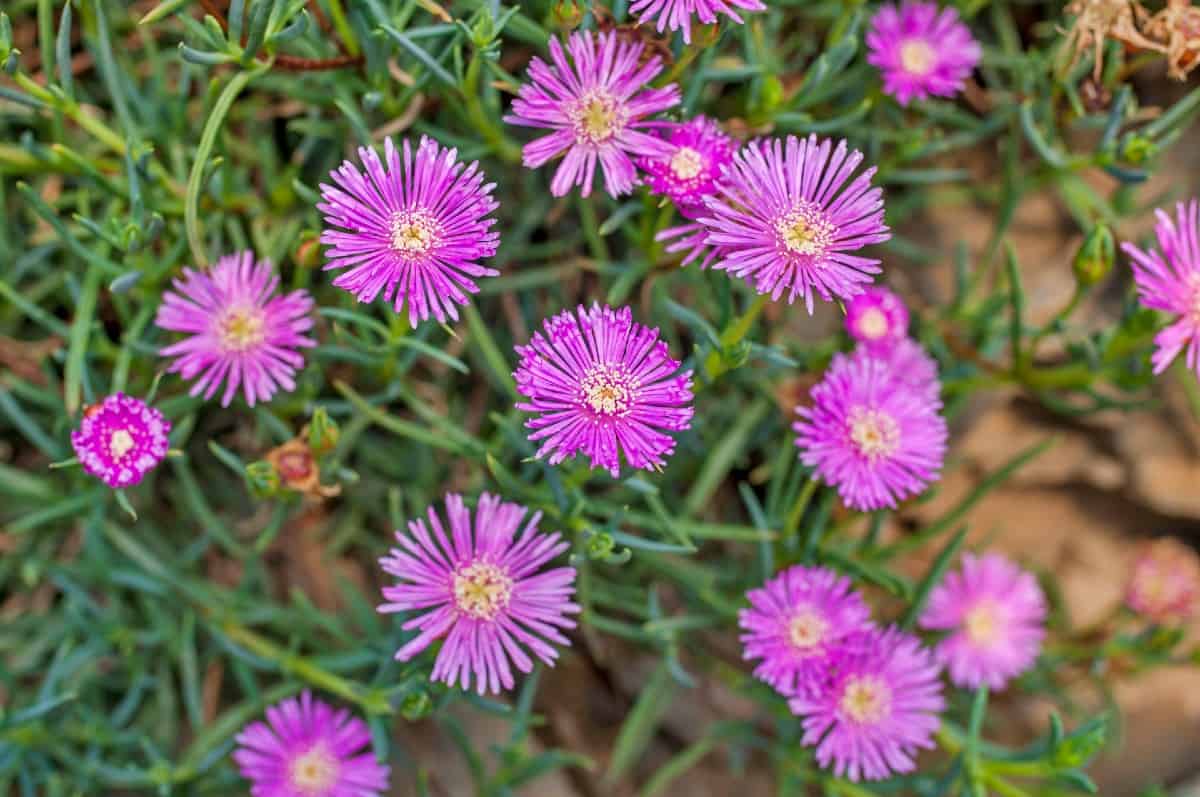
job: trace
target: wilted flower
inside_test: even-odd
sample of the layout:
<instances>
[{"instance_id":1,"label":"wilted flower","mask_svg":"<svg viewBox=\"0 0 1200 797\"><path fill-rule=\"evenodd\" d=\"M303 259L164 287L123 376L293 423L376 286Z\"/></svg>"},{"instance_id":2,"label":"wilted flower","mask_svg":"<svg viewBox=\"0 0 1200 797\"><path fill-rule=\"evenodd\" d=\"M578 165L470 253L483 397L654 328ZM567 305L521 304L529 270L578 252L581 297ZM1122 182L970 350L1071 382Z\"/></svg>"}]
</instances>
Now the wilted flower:
<instances>
[{"instance_id":1,"label":"wilted flower","mask_svg":"<svg viewBox=\"0 0 1200 797\"><path fill-rule=\"evenodd\" d=\"M602 168L606 191L614 197L629 193L635 184L636 170L631 156L671 156L672 146L645 130L654 124L643 118L679 104L679 92L675 83L662 88L650 88L649 83L662 69L661 58L654 56L641 63L644 44L623 41L612 31L595 35L588 31L571 34L565 51L557 38L549 41L552 66L535 56L528 67L529 82L521 86L506 123L552 130L549 134L524 146L523 161L527 168L537 168L565 152L551 184L552 195L563 196L575 185L581 186L581 195L589 196L597 164Z\"/></svg>"},{"instance_id":2,"label":"wilted flower","mask_svg":"<svg viewBox=\"0 0 1200 797\"><path fill-rule=\"evenodd\" d=\"M715 266L751 281L757 291L777 300L786 293L789 303L801 296L811 314L814 292L827 301L855 296L880 270L878 260L848 254L867 245L888 241L891 233L883 221L882 190L869 184L876 169L869 168L847 183L864 156L858 150L850 151L845 141L834 142L811 136L804 141L790 135L785 142L776 139L744 145L727 169L717 198L707 198L708 214L700 219L709 231L707 243L720 249Z\"/></svg>"},{"instance_id":3,"label":"wilted flower","mask_svg":"<svg viewBox=\"0 0 1200 797\"><path fill-rule=\"evenodd\" d=\"M325 485L321 483L321 471L316 457L310 444L303 433L298 437L290 440L268 452L264 460L270 464L279 478L281 487L318 500L340 495L341 489L340 485Z\"/></svg>"},{"instance_id":4,"label":"wilted flower","mask_svg":"<svg viewBox=\"0 0 1200 797\"><path fill-rule=\"evenodd\" d=\"M225 386L220 405L228 406L240 385L247 404L269 400L279 388L289 392L295 388L294 375L305 361L298 349L317 345L305 333L312 328L313 300L304 289L278 296L279 280L269 260L255 261L251 251L221 257L211 271L184 270L182 279L173 280L174 291L166 291L155 322L161 328L187 334L184 339L162 349L160 355L175 358L168 370L188 379L197 378L189 393L211 398L223 381Z\"/></svg>"},{"instance_id":5,"label":"wilted flower","mask_svg":"<svg viewBox=\"0 0 1200 797\"><path fill-rule=\"evenodd\" d=\"M526 422L531 441L543 441L536 454L554 465L581 452L590 458L591 466L605 468L615 477L619 474L621 453L633 468L660 469L674 450L675 442L668 432L689 428L692 415L691 371L679 373L680 362L671 358L667 345L656 330L634 322L628 306L617 310L595 304L590 310L582 307L545 319L544 332L535 332L528 345L515 347L521 360L514 375L519 393L529 398L517 408L537 415Z\"/></svg>"},{"instance_id":6,"label":"wilted flower","mask_svg":"<svg viewBox=\"0 0 1200 797\"><path fill-rule=\"evenodd\" d=\"M803 716L803 744L816 747L816 758L821 767L832 768L836 775L853 781L885 779L893 774L914 771L917 750L934 748L933 736L940 724L939 714L944 708L938 665L915 636L891 628L867 631L861 643L847 646L825 689L792 698L788 703L794 713Z\"/></svg>"},{"instance_id":7,"label":"wilted flower","mask_svg":"<svg viewBox=\"0 0 1200 797\"><path fill-rule=\"evenodd\" d=\"M114 489L135 485L166 456L169 447L168 434L172 426L157 409L150 407L140 400L118 392L85 409L79 428L70 433L72 445L84 470Z\"/></svg>"},{"instance_id":8,"label":"wilted flower","mask_svg":"<svg viewBox=\"0 0 1200 797\"><path fill-rule=\"evenodd\" d=\"M370 745L371 736L367 724L344 709L335 710L306 691L266 709L266 722L252 722L237 735L237 746L232 756L242 775L251 782L250 794L256 797L379 797L387 790L389 768L379 763L371 751L359 752Z\"/></svg>"},{"instance_id":9,"label":"wilted flower","mask_svg":"<svg viewBox=\"0 0 1200 797\"><path fill-rule=\"evenodd\" d=\"M899 296L883 286L872 286L847 301L845 325L848 333L869 352L887 355L896 343L906 338L908 333L909 315L907 308Z\"/></svg>"},{"instance_id":10,"label":"wilted flower","mask_svg":"<svg viewBox=\"0 0 1200 797\"><path fill-rule=\"evenodd\" d=\"M1157 210L1156 235L1161 252L1156 250L1144 251L1128 241L1121 246L1133 261L1133 274L1138 293L1144 306L1178 316L1154 338L1157 348L1152 358L1154 373L1162 373L1181 352L1185 352L1187 366L1200 377L1200 201L1193 199L1186 203L1177 203L1175 221L1162 209Z\"/></svg>"},{"instance_id":11,"label":"wilted flower","mask_svg":"<svg viewBox=\"0 0 1200 797\"><path fill-rule=\"evenodd\" d=\"M1034 576L997 553L979 556L964 554L961 571L950 572L933 590L919 624L925 629L951 632L935 648L936 655L949 672L950 680L957 686L973 689L986 685L994 690L1002 689L1009 680L1030 668L1037 659L1044 637L1047 608L1044 596Z\"/></svg>"},{"instance_id":12,"label":"wilted flower","mask_svg":"<svg viewBox=\"0 0 1200 797\"><path fill-rule=\"evenodd\" d=\"M396 659L407 661L438 639L444 638L430 678L469 690L473 679L477 693L506 691L514 686L513 666L527 674L534 665L522 646L550 666L559 654L553 645L570 645L561 630L576 626L567 615L580 611L572 600L576 570L569 566L538 572L547 563L570 547L557 533L546 535L536 530L542 513L533 513L518 532L527 509L483 492L473 517L460 495L449 493L444 497L450 536L433 506L427 510L429 525L421 518L408 522L409 533L395 532L399 546L379 561L384 570L401 581L384 589L380 613L420 612L403 624L405 630L417 629L420 633L396 652Z\"/></svg>"},{"instance_id":13,"label":"wilted flower","mask_svg":"<svg viewBox=\"0 0 1200 797\"><path fill-rule=\"evenodd\" d=\"M334 185L321 184L322 202L317 206L327 224L320 241L329 247L327 270L344 270L332 283L354 294L359 302L370 302L380 295L400 313L407 301L410 324L414 327L432 315L440 322L458 319L457 305L466 305L469 295L479 291L475 278L498 275L499 271L479 265L479 260L495 255L500 237L492 228L497 219L487 217L499 207L477 162L465 165L457 159L457 152L423 136L414 155L407 139L402 142L402 156L388 137L382 162L376 150L365 146L358 150L366 174L347 161L331 174Z\"/></svg>"},{"instance_id":14,"label":"wilted flower","mask_svg":"<svg viewBox=\"0 0 1200 797\"><path fill-rule=\"evenodd\" d=\"M1194 612L1197 594L1200 589L1200 560L1193 549L1172 538L1162 538L1146 545L1135 562L1126 590L1126 603L1131 610L1156 622L1187 619Z\"/></svg>"},{"instance_id":15,"label":"wilted flower","mask_svg":"<svg viewBox=\"0 0 1200 797\"><path fill-rule=\"evenodd\" d=\"M937 3L906 0L899 6L885 4L876 12L867 35L868 62L880 69L885 91L904 106L914 99L924 99L930 96L951 97L958 93L981 58L981 48L952 6L939 10Z\"/></svg>"},{"instance_id":16,"label":"wilted flower","mask_svg":"<svg viewBox=\"0 0 1200 797\"><path fill-rule=\"evenodd\" d=\"M850 638L870 627L870 611L848 578L826 568L795 565L781 572L761 586L746 593L752 607L738 611L745 659L761 659L753 674L787 696L818 689L830 675L830 669Z\"/></svg>"},{"instance_id":17,"label":"wilted flower","mask_svg":"<svg viewBox=\"0 0 1200 797\"><path fill-rule=\"evenodd\" d=\"M662 32L665 28L672 31L681 30L684 42L691 44L691 29L692 17L696 16L701 24L714 24L718 18L718 14L724 14L738 24L743 22L735 10L763 11L767 7L759 0L633 0L628 11L642 23L647 24L655 21L657 31Z\"/></svg>"},{"instance_id":18,"label":"wilted flower","mask_svg":"<svg viewBox=\"0 0 1200 797\"><path fill-rule=\"evenodd\" d=\"M896 506L898 500L922 492L938 475L946 452L947 426L940 413L941 403L928 389L915 388L898 379L888 362L869 357L836 354L822 381L811 389L812 407L797 407L800 418L794 425L802 462L816 469L816 475L837 488L846 505L863 511Z\"/></svg>"}]
</instances>

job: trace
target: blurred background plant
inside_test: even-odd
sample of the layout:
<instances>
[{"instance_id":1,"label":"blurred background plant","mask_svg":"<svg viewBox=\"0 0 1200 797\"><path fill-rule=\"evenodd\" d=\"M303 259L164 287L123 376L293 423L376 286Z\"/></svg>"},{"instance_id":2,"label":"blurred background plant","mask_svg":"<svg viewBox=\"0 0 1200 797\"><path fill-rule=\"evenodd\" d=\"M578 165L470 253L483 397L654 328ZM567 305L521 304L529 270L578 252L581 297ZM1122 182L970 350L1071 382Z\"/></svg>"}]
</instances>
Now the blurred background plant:
<instances>
[{"instance_id":1,"label":"blurred background plant","mask_svg":"<svg viewBox=\"0 0 1200 797\"><path fill-rule=\"evenodd\" d=\"M912 306L918 338L940 361L955 470L955 439L993 396L1014 396L1063 435L1114 415L1129 424L1160 407L1148 357L1160 317L1136 304L1113 240L1142 240L1151 208L1190 195L1196 181L1172 170L1168 152L1200 110L1200 91L1167 82L1191 68L1188 8L1169 2L1160 15L1114 0L955 2L984 46L984 60L960 98L898 106L883 94L860 42L871 8L860 2L777 1L742 25L700 26L690 46L632 25L623 3L372 0L168 0L161 2L9 0L0 19L0 495L0 612L0 794L234 794L245 786L226 759L238 729L277 699L309 687L362 713L399 794L523 794L550 779L546 794L679 794L695 769L767 773L774 794L1054 795L1094 791L1085 766L1103 748L1123 745L1115 679L1200 658L1178 617L1116 608L1088 626L1073 622L1050 568L1038 567L1055 612L1041 662L1003 696L957 692L921 774L875 786L849 783L818 770L784 701L748 675L733 630L744 592L789 563L824 563L853 576L884 614L909 626L959 552L995 541L972 517L987 494L1054 449L1056 438L1042 434L947 501L937 490L895 512L850 513L798 463L790 413L846 339L833 312L759 303L746 285L721 273L683 267L654 240L674 213L650 195L550 198L547 173L520 167L522 132L501 122L530 57L569 28L619 28L650 43L683 93L683 115L705 112L738 136L813 132L847 138L878 166L894 238L880 248L885 278ZM374 563L403 524L451 489L474 495L485 488L538 509L572 540L583 621L561 667L529 676L509 700L486 699L428 683L429 655L401 665L391 655L409 635L375 611L382 577ZM165 336L151 324L163 291L180 270L247 247L279 264L286 289L308 288L319 300L318 342L294 392L249 410L240 400L227 410L188 396L178 377L162 377L155 403L172 422L173 457L139 486L117 496L76 468L57 469L83 407L118 389L142 397L158 382ZM359 145L423 133L482 163L500 202L498 270L453 329L429 321L415 329L384 305L359 305L322 275L316 186ZM573 461L556 468L534 461L516 409L512 351L551 313L591 300L632 304L697 371L696 419L664 473L613 478ZM1060 210L1073 251L1030 265L1015 228L1032 202ZM977 245L927 234L947 213L988 220ZM1025 290L1031 267L1070 278L1064 296ZM695 713L689 737L669 720L695 694L725 710ZM1157 381L1177 380L1195 414L1200 398L1193 374L1174 370ZM1039 735L1016 730L1012 704L1037 712ZM612 727L607 745L586 745L592 724ZM430 728L457 753L429 748ZM1147 770L1139 785L1170 775Z\"/></svg>"}]
</instances>

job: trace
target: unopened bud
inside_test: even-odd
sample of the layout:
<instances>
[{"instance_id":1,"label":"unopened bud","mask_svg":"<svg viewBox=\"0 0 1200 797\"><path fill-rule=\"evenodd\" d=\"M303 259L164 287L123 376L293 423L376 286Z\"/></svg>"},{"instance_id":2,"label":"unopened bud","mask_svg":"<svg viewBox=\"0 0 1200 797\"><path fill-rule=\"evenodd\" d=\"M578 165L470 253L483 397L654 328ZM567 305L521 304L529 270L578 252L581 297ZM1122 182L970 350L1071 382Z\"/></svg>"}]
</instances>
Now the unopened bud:
<instances>
[{"instance_id":1,"label":"unopened bud","mask_svg":"<svg viewBox=\"0 0 1200 797\"><path fill-rule=\"evenodd\" d=\"M256 461L247 465L245 469L245 479L251 494L258 498L267 498L274 497L280 489L281 481L279 473L271 463L266 461Z\"/></svg>"},{"instance_id":2,"label":"unopened bud","mask_svg":"<svg viewBox=\"0 0 1200 797\"><path fill-rule=\"evenodd\" d=\"M340 436L340 430L336 422L331 419L324 407L317 407L307 428L308 444L314 457L320 457L332 451L336 446Z\"/></svg>"},{"instance_id":3,"label":"unopened bud","mask_svg":"<svg viewBox=\"0 0 1200 797\"><path fill-rule=\"evenodd\" d=\"M1073 260L1073 270L1078 283L1083 286L1093 286L1105 279L1112 270L1115 257L1115 247L1113 234L1106 224L1101 223L1094 227L1082 243Z\"/></svg>"}]
</instances>

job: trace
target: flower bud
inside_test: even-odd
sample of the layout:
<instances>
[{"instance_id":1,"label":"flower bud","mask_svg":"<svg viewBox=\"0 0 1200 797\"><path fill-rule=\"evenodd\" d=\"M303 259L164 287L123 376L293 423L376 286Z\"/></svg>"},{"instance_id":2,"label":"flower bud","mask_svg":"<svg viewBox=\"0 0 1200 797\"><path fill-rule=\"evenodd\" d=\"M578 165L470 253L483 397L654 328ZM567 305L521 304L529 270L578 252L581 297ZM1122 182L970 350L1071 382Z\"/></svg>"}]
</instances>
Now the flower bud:
<instances>
[{"instance_id":1,"label":"flower bud","mask_svg":"<svg viewBox=\"0 0 1200 797\"><path fill-rule=\"evenodd\" d=\"M1073 271L1080 286L1089 287L1097 284L1106 278L1112 269L1115 257L1115 247L1113 235L1107 225L1100 223L1095 226L1082 243L1073 260Z\"/></svg>"},{"instance_id":2,"label":"flower bud","mask_svg":"<svg viewBox=\"0 0 1200 797\"><path fill-rule=\"evenodd\" d=\"M317 407L307 428L308 444L314 457L321 457L330 452L335 448L340 436L340 430L336 422L329 417L324 407Z\"/></svg>"},{"instance_id":3,"label":"flower bud","mask_svg":"<svg viewBox=\"0 0 1200 797\"><path fill-rule=\"evenodd\" d=\"M406 695L401 701L400 712L405 719L411 721L417 721L427 716L432 709L432 701L428 693L423 689Z\"/></svg>"},{"instance_id":4,"label":"flower bud","mask_svg":"<svg viewBox=\"0 0 1200 797\"><path fill-rule=\"evenodd\" d=\"M269 461L256 461L247 465L245 469L245 477L248 488L252 495L258 498L267 498L274 497L278 492L281 486L281 481L278 471Z\"/></svg>"}]
</instances>

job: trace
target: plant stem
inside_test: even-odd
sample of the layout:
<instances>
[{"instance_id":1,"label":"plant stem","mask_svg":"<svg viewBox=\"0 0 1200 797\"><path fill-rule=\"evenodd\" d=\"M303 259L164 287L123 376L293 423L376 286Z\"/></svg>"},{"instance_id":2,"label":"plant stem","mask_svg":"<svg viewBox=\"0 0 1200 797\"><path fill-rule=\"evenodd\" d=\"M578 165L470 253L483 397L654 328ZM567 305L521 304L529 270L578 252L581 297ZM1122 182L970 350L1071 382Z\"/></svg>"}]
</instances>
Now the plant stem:
<instances>
[{"instance_id":1,"label":"plant stem","mask_svg":"<svg viewBox=\"0 0 1200 797\"><path fill-rule=\"evenodd\" d=\"M704 368L710 378L715 378L730 369L726 359L726 353L733 347L742 342L769 299L769 294L756 294L755 298L740 318L725 330L720 337L720 349L714 349L709 352L705 360Z\"/></svg>"}]
</instances>

